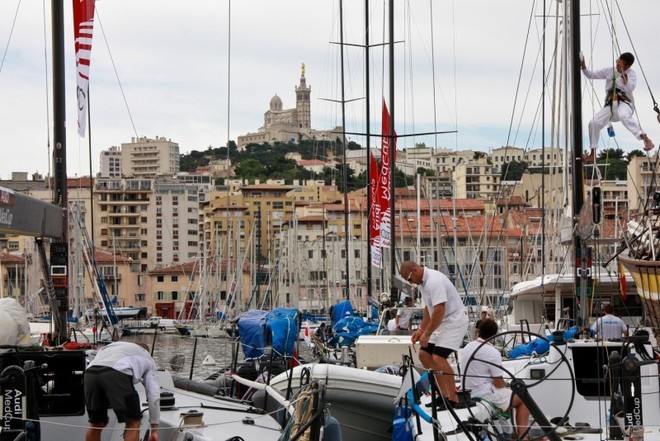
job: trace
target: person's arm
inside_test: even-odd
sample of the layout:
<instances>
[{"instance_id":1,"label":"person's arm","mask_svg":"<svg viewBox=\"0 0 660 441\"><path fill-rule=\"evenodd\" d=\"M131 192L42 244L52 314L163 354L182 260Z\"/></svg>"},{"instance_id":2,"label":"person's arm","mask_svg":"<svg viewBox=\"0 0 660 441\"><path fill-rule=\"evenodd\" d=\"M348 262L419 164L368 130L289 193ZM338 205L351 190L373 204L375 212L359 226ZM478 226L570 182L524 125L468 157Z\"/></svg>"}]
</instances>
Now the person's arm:
<instances>
[{"instance_id":1,"label":"person's arm","mask_svg":"<svg viewBox=\"0 0 660 441\"><path fill-rule=\"evenodd\" d=\"M498 388L504 388L508 387L505 382L502 376L498 376L500 377L493 377L492 380L493 387Z\"/></svg>"},{"instance_id":2,"label":"person's arm","mask_svg":"<svg viewBox=\"0 0 660 441\"><path fill-rule=\"evenodd\" d=\"M595 337L599 337L599 335L598 324L600 319L597 319L594 323L590 328L594 333L595 335Z\"/></svg>"},{"instance_id":3,"label":"person's arm","mask_svg":"<svg viewBox=\"0 0 660 441\"><path fill-rule=\"evenodd\" d=\"M633 69L629 69L621 75L616 81L616 86L627 94L629 98L632 97L632 94L636 86L636 73Z\"/></svg>"},{"instance_id":4,"label":"person's arm","mask_svg":"<svg viewBox=\"0 0 660 441\"><path fill-rule=\"evenodd\" d=\"M589 69L585 66L582 70L582 72L587 78L592 79L606 79L612 77L613 73L611 68L604 68L593 71Z\"/></svg>"},{"instance_id":5,"label":"person's arm","mask_svg":"<svg viewBox=\"0 0 660 441\"><path fill-rule=\"evenodd\" d=\"M428 324L424 329L422 333L419 337L420 344L424 347L428 345L431 335L440 325L444 317L445 311L445 302L438 304L434 306L433 311L428 322Z\"/></svg>"},{"instance_id":6,"label":"person's arm","mask_svg":"<svg viewBox=\"0 0 660 441\"><path fill-rule=\"evenodd\" d=\"M430 316L426 307L423 310L423 316L422 321L418 329L412 334L411 339L412 345L421 340L419 339L424 333L427 328L430 321Z\"/></svg>"},{"instance_id":7,"label":"person's arm","mask_svg":"<svg viewBox=\"0 0 660 441\"><path fill-rule=\"evenodd\" d=\"M154 361L149 359L149 367L143 371L143 375L141 379L144 385L149 409L149 421L151 425L157 429L160 421L160 386L157 377L157 369Z\"/></svg>"}]
</instances>

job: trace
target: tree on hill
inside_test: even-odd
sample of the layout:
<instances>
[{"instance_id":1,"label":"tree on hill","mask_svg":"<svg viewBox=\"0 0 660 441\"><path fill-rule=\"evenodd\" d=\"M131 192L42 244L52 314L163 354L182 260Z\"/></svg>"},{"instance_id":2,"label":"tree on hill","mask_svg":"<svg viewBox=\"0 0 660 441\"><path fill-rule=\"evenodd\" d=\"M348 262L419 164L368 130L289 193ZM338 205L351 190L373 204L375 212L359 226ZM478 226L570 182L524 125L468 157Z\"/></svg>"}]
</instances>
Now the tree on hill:
<instances>
[{"instance_id":1,"label":"tree on hill","mask_svg":"<svg viewBox=\"0 0 660 441\"><path fill-rule=\"evenodd\" d=\"M646 157L646 154L642 151L638 149L635 149L628 153L627 157L627 161L630 162L631 158L636 157Z\"/></svg>"},{"instance_id":2,"label":"tree on hill","mask_svg":"<svg viewBox=\"0 0 660 441\"><path fill-rule=\"evenodd\" d=\"M602 149L598 155L598 160L616 159L620 160L624 160L625 152L620 148L608 148L606 149Z\"/></svg>"},{"instance_id":3,"label":"tree on hill","mask_svg":"<svg viewBox=\"0 0 660 441\"><path fill-rule=\"evenodd\" d=\"M527 162L523 161L519 162L519 161L514 160L510 162L503 163L501 177L501 181L518 181L521 179L524 172L528 167Z\"/></svg>"},{"instance_id":4,"label":"tree on hill","mask_svg":"<svg viewBox=\"0 0 660 441\"><path fill-rule=\"evenodd\" d=\"M266 177L266 171L264 167L259 160L251 158L243 161L236 166L235 171L237 177L250 180L257 179L262 179Z\"/></svg>"}]
</instances>

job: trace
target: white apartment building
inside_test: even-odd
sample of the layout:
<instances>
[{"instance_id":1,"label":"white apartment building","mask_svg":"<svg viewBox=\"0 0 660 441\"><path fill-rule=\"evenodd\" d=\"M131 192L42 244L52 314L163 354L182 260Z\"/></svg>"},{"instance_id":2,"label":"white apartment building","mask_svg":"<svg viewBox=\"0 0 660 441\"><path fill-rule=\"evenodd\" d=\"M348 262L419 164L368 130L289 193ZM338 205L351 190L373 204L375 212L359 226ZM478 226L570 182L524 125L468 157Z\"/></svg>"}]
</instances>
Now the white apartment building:
<instances>
[{"instance_id":1,"label":"white apartment building","mask_svg":"<svg viewBox=\"0 0 660 441\"><path fill-rule=\"evenodd\" d=\"M120 148L116 146L112 146L107 150L101 151L100 156L100 163L99 176L105 178L120 178L122 173L122 165L121 152Z\"/></svg>"},{"instance_id":2,"label":"white apartment building","mask_svg":"<svg viewBox=\"0 0 660 441\"><path fill-rule=\"evenodd\" d=\"M131 143L121 143L122 176L138 178L141 177L150 177L160 175L173 175L179 172L180 160L179 148L178 144L162 137L157 137L154 139L143 137L138 138L132 138Z\"/></svg>"}]
</instances>

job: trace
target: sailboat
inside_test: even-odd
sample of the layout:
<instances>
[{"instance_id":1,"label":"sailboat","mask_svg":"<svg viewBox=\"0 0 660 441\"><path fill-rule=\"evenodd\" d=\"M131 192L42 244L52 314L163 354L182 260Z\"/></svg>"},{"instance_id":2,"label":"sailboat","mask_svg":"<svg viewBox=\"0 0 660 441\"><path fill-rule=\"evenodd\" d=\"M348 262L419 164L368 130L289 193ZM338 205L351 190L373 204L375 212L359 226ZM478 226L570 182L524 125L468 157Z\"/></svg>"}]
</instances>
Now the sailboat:
<instances>
[{"instance_id":1,"label":"sailboat","mask_svg":"<svg viewBox=\"0 0 660 441\"><path fill-rule=\"evenodd\" d=\"M60 441L83 438L88 425L84 393L84 374L89 358L95 354L79 350L65 350L66 346L43 350L15 346L5 347L0 355L0 392L4 401L0 439L5 440L27 439ZM297 438L304 434L311 439L319 439L325 419L324 413L323 384L312 382L302 396L296 398L296 406L268 387L234 377L236 382L243 382L246 387L261 388L276 402L287 418L276 419L266 412L256 409L250 403L175 387L171 374L166 371L158 371L159 383L161 387L159 433L162 439L184 441L234 438L243 439L275 440ZM3 218L0 233L25 234L37 237L52 311L55 318L55 344L61 344L67 341L66 313L68 256L66 232L67 228L66 147L64 136L64 2L52 1L53 43L55 82L55 177L55 206L0 187L0 206ZM74 21L76 25L76 47L83 45L88 56L90 50L94 8L93 0L74 0ZM123 430L113 413L102 439L121 440ZM50 268L41 239L52 238ZM149 439L150 425L146 417L142 422L140 439ZM147 400L144 388L137 386L141 404ZM79 83L78 97L86 96L87 86ZM103 299L110 315L112 308L106 295ZM82 22L84 30L80 36L78 27Z\"/></svg>"},{"instance_id":2,"label":"sailboat","mask_svg":"<svg viewBox=\"0 0 660 441\"><path fill-rule=\"evenodd\" d=\"M593 440L611 439L658 440L657 417L660 413L660 380L657 363L649 337L643 333L614 341L593 340L587 333L566 340L563 332L555 331L551 337L527 331L515 331L548 343L548 353L503 361L502 376L510 381L513 392L525 403L531 414L529 430L523 436L557 441L569 435L570 439ZM464 391L458 406L448 408L435 397L433 385L429 396L420 394L416 386L422 380L410 374L404 381L404 407L395 423L394 431L410 431L414 440L463 439L510 439L517 436L512 423L512 416L486 400L470 397L470 391ZM564 2L570 50L567 63L570 71L572 106L572 169L581 175L582 163L580 70L578 66L580 46L580 1ZM580 287L581 316L578 320L583 330L586 325L587 307L586 277L589 266L585 252L584 235L579 231L585 225L579 225L574 230L576 235L575 248L581 248L583 259L578 260L578 281L573 274L571 283ZM644 253L635 254L633 258L619 257L633 275L638 274L637 283L644 283L648 292L651 283L640 276ZM581 178L573 178L575 219L582 204ZM480 358L478 349L462 368L461 384L465 384L465 374L472 362L489 363ZM519 288L518 293L532 292L538 282L533 281ZM542 281L561 288L560 276L551 276ZM511 331L498 336L506 338L511 335ZM493 337L480 346L495 342Z\"/></svg>"}]
</instances>

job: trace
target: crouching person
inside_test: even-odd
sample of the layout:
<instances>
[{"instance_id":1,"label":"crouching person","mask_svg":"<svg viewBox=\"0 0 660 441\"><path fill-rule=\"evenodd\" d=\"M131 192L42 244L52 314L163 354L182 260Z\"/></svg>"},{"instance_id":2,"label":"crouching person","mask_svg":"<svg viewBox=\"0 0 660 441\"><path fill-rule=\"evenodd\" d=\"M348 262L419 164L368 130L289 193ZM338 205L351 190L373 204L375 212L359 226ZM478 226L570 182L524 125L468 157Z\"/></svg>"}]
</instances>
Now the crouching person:
<instances>
[{"instance_id":1,"label":"crouching person","mask_svg":"<svg viewBox=\"0 0 660 441\"><path fill-rule=\"evenodd\" d=\"M134 385L141 381L145 387L149 409L149 419L151 426L149 441L158 441L158 426L160 418L160 388L156 374L156 364L144 346L128 342L114 342L100 349L86 370L84 380L86 406L90 425L86 433L86 441L100 441L102 429L108 424L108 406L113 409L119 422L125 424L124 441L139 441L141 410L140 399Z\"/></svg>"}]
</instances>

